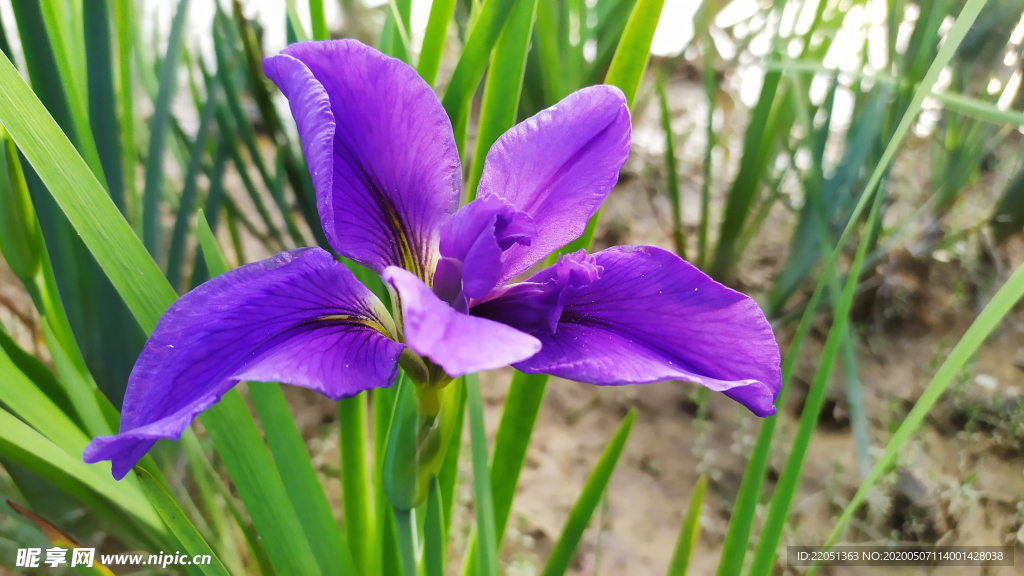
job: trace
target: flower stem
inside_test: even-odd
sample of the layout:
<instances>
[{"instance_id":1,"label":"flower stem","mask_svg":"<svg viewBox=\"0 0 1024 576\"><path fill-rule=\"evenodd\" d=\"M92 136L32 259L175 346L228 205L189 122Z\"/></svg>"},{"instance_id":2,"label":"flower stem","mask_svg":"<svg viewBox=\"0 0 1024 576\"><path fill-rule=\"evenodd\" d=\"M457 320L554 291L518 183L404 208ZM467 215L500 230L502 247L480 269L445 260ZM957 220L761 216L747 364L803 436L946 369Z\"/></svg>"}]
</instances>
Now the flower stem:
<instances>
[{"instance_id":1,"label":"flower stem","mask_svg":"<svg viewBox=\"0 0 1024 576\"><path fill-rule=\"evenodd\" d=\"M403 576L417 576L418 571L417 566L416 540L414 510L406 510L393 507L396 522L400 552L402 561L403 572Z\"/></svg>"}]
</instances>

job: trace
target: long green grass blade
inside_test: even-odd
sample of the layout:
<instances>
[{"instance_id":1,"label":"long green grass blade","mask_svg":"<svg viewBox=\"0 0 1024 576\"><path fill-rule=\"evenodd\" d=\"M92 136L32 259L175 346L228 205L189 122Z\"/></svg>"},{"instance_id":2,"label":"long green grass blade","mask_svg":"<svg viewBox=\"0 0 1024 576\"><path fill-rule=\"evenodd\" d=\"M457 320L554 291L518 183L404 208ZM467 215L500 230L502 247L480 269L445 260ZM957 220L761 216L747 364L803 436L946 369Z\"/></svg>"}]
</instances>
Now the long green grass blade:
<instances>
[{"instance_id":1,"label":"long green grass blade","mask_svg":"<svg viewBox=\"0 0 1024 576\"><path fill-rule=\"evenodd\" d=\"M704 271L707 261L711 195L710 190L712 176L713 152L717 140L714 129L714 115L718 88L715 67L715 53L710 35L704 34L702 38L703 63L704 67L702 74L705 91L708 102L708 109L705 118L705 151L702 176L700 220L698 226L698 251L695 266Z\"/></svg>"},{"instance_id":2,"label":"long green grass blade","mask_svg":"<svg viewBox=\"0 0 1024 576\"><path fill-rule=\"evenodd\" d=\"M538 0L536 20L535 40L538 53L543 81L544 106L552 105L561 99L564 92L563 85L561 57L558 45L558 19L555 0Z\"/></svg>"},{"instance_id":3,"label":"long green grass blade","mask_svg":"<svg viewBox=\"0 0 1024 576\"><path fill-rule=\"evenodd\" d=\"M665 91L665 80L663 71L659 71L656 77L656 90L659 102L662 129L665 134L666 142L665 158L666 178L666 186L671 205L672 212L671 216L673 240L676 253L682 258L686 259L685 240L683 235L681 203L674 144L674 139L669 108Z\"/></svg>"},{"instance_id":4,"label":"long green grass blade","mask_svg":"<svg viewBox=\"0 0 1024 576\"><path fill-rule=\"evenodd\" d=\"M330 37L325 17L323 0L309 0L309 7L311 19L312 32L313 40L328 40Z\"/></svg>"},{"instance_id":5,"label":"long green grass blade","mask_svg":"<svg viewBox=\"0 0 1024 576\"><path fill-rule=\"evenodd\" d=\"M170 120L172 99L177 85L177 64L179 60L190 0L179 0L167 44L167 49L160 72L158 96L154 104L154 112L149 124L150 138L148 149L143 198L143 243L154 259L160 259L161 251L161 218L160 209L164 186L163 157Z\"/></svg>"},{"instance_id":6,"label":"long green grass blade","mask_svg":"<svg viewBox=\"0 0 1024 576\"><path fill-rule=\"evenodd\" d=\"M125 214L124 173L122 146L114 85L112 40L110 26L111 21L107 0L89 1L89 9L82 11L87 69L89 120L109 193L120 211ZM81 7L81 2L73 2L75 6Z\"/></svg>"},{"instance_id":7,"label":"long green grass blade","mask_svg":"<svg viewBox=\"0 0 1024 576\"><path fill-rule=\"evenodd\" d=\"M466 41L464 48L442 99L442 103L455 129L455 139L460 152L460 156L464 156L465 131L468 120L470 103L489 61L491 52L502 30L512 11L515 0L486 0Z\"/></svg>"},{"instance_id":8,"label":"long green grass blade","mask_svg":"<svg viewBox=\"0 0 1024 576\"><path fill-rule=\"evenodd\" d=\"M357 574L348 546L343 539L340 529L334 519L331 507L300 432L291 414L286 400L278 383L250 383L249 388L250 396L257 411L277 468L305 534L306 539L323 574Z\"/></svg>"},{"instance_id":9,"label":"long green grass blade","mask_svg":"<svg viewBox=\"0 0 1024 576\"><path fill-rule=\"evenodd\" d=\"M403 576L417 576L418 572L417 553L417 544L415 510L394 508L394 512L397 529L401 558Z\"/></svg>"},{"instance_id":10,"label":"long green grass blade","mask_svg":"<svg viewBox=\"0 0 1024 576\"><path fill-rule=\"evenodd\" d=\"M151 331L165 308L175 297L173 291L91 171L10 62L5 56L0 63L0 120L33 166L98 262L113 282L144 330Z\"/></svg>"},{"instance_id":11,"label":"long green grass blade","mask_svg":"<svg viewBox=\"0 0 1024 576\"><path fill-rule=\"evenodd\" d=\"M449 26L455 9L456 0L437 0L432 2L427 25L417 65L417 70L420 75L429 85L433 86L440 64L447 38Z\"/></svg>"},{"instance_id":12,"label":"long green grass blade","mask_svg":"<svg viewBox=\"0 0 1024 576\"><path fill-rule=\"evenodd\" d=\"M475 150L473 155L468 184L466 190L468 202L476 198L476 186L482 174L485 159L491 146L501 135L515 124L522 89L527 57L538 0L517 0L510 15L495 44L491 58L478 125Z\"/></svg>"},{"instance_id":13,"label":"long green grass blade","mask_svg":"<svg viewBox=\"0 0 1024 576\"><path fill-rule=\"evenodd\" d=\"M36 429L69 454L79 454L90 440L83 431L26 376L19 371L6 352L0 351L0 372L3 376L4 385L0 389L0 403L30 425Z\"/></svg>"},{"instance_id":14,"label":"long green grass blade","mask_svg":"<svg viewBox=\"0 0 1024 576\"><path fill-rule=\"evenodd\" d=\"M117 429L109 426L101 405L97 400L99 391L96 384L88 370L79 367L58 339L50 326L47 317L42 317L41 327L53 363L60 378L60 382L85 424L83 430L91 436L112 434Z\"/></svg>"},{"instance_id":15,"label":"long green grass blade","mask_svg":"<svg viewBox=\"0 0 1024 576\"><path fill-rule=\"evenodd\" d=\"M271 562L277 574L304 574L317 575L321 572L297 513L293 508L289 494L240 394L234 389L222 396L220 401L199 417L217 447L219 453L266 549Z\"/></svg>"},{"instance_id":16,"label":"long green grass blade","mask_svg":"<svg viewBox=\"0 0 1024 576\"><path fill-rule=\"evenodd\" d=\"M173 497L167 492L153 476L144 469L137 467L135 472L147 496L169 529L184 547L187 553L193 556L200 555L208 555L212 561L208 564L200 564L198 569L205 575L212 576L229 576L227 571L217 556L187 517Z\"/></svg>"},{"instance_id":17,"label":"long green grass blade","mask_svg":"<svg viewBox=\"0 0 1024 576\"><path fill-rule=\"evenodd\" d=\"M627 414L609 441L587 479L580 493L572 507L561 534L552 549L542 572L542 576L559 576L565 573L573 558L583 533L587 526L607 487L630 432L636 416L635 409L631 409Z\"/></svg>"},{"instance_id":18,"label":"long green grass blade","mask_svg":"<svg viewBox=\"0 0 1024 576\"><path fill-rule=\"evenodd\" d=\"M480 543L477 552L477 574L481 576L498 576L498 564L494 512L490 479L488 471L487 443L484 425L483 405L478 378L475 374L465 376L472 454L477 537Z\"/></svg>"},{"instance_id":19,"label":"long green grass blade","mask_svg":"<svg viewBox=\"0 0 1024 576\"><path fill-rule=\"evenodd\" d=\"M308 41L310 38L304 27L298 14L295 0L285 0L287 18L290 25L298 40L299 41Z\"/></svg>"},{"instance_id":20,"label":"long green grass blade","mask_svg":"<svg viewBox=\"0 0 1024 576\"><path fill-rule=\"evenodd\" d=\"M631 107L648 60L652 40L663 8L664 0L638 0L631 13L625 29L617 47L605 78L605 83L619 87L626 94L627 103Z\"/></svg>"},{"instance_id":21,"label":"long green grass blade","mask_svg":"<svg viewBox=\"0 0 1024 576\"><path fill-rule=\"evenodd\" d=\"M757 507L768 468L772 439L777 422L778 414L765 418L762 422L743 475L726 534L716 575L721 576L740 575L747 551L749 539ZM781 367L781 387L775 403L778 407L782 405L803 343L810 331L816 310L824 292L824 282L819 282L808 303L806 310L799 323Z\"/></svg>"},{"instance_id":22,"label":"long green grass blade","mask_svg":"<svg viewBox=\"0 0 1024 576\"><path fill-rule=\"evenodd\" d=\"M59 408L59 410L71 418L78 427L84 429L84 425L67 392L48 367L37 358L20 347L0 325L0 352L6 354L16 369L23 374Z\"/></svg>"},{"instance_id":23,"label":"long green grass blade","mask_svg":"<svg viewBox=\"0 0 1024 576\"><path fill-rule=\"evenodd\" d=\"M423 572L425 576L445 576L445 552L447 543L445 523L444 521L440 491L436 476L431 481L428 496L424 529Z\"/></svg>"},{"instance_id":24,"label":"long green grass blade","mask_svg":"<svg viewBox=\"0 0 1024 576\"><path fill-rule=\"evenodd\" d=\"M131 221L141 222L140 206L137 197L135 172L137 155L135 144L135 126L132 67L134 24L133 8L135 3L131 0L114 0L115 26L117 41L117 56L119 89L118 94L123 162L124 175L125 215Z\"/></svg>"},{"instance_id":25,"label":"long green grass blade","mask_svg":"<svg viewBox=\"0 0 1024 576\"><path fill-rule=\"evenodd\" d=\"M66 5L61 0L42 0L40 5L48 39L51 46L66 98L74 127L76 146L98 180L106 188L106 182L102 165L89 121L89 110L86 83L85 46L79 31L81 27L72 28L72 20L65 12Z\"/></svg>"},{"instance_id":26,"label":"long green grass blade","mask_svg":"<svg viewBox=\"0 0 1024 576\"><path fill-rule=\"evenodd\" d=\"M354 562L359 574L370 574L373 567L373 546L375 531L373 501L373 491L370 481L367 447L368 443L367 412L367 401L368 393L361 393L351 398L338 401L339 421L342 493L346 533Z\"/></svg>"},{"instance_id":27,"label":"long green grass blade","mask_svg":"<svg viewBox=\"0 0 1024 576\"><path fill-rule=\"evenodd\" d=\"M630 107L634 101L639 84L649 58L651 43L665 0L637 0L627 22L626 27L620 40L605 78L604 83L616 86L622 90ZM561 249L560 253L567 253L590 247L600 216L600 209L588 222L583 234L578 238Z\"/></svg>"},{"instance_id":28,"label":"long green grass blade","mask_svg":"<svg viewBox=\"0 0 1024 576\"><path fill-rule=\"evenodd\" d=\"M207 140L218 104L217 83L215 79L208 86L207 100L202 111L196 137L190 152L190 157L179 202L179 206L173 230L167 263L167 278L172 287L180 289L188 231L198 189L198 176L202 168L202 160L205 153Z\"/></svg>"},{"instance_id":29,"label":"long green grass blade","mask_svg":"<svg viewBox=\"0 0 1024 576\"><path fill-rule=\"evenodd\" d=\"M781 76L779 72L769 71L765 75L759 98L744 136L743 152L739 171L728 193L714 257L709 268L709 273L713 278L722 279L731 272L734 261L738 257L736 253L748 214L752 213L754 203L769 156L769 151L776 132L769 126Z\"/></svg>"},{"instance_id":30,"label":"long green grass blade","mask_svg":"<svg viewBox=\"0 0 1024 576\"><path fill-rule=\"evenodd\" d=\"M701 512L707 481L707 477L702 475L694 487L680 531L667 574L667 576L685 576L689 567L689 563L699 533Z\"/></svg>"},{"instance_id":31,"label":"long green grass blade","mask_svg":"<svg viewBox=\"0 0 1024 576\"><path fill-rule=\"evenodd\" d=\"M496 542L500 543L506 528L521 471L540 407L542 403L549 377L545 374L526 374L515 370L506 396L494 443L494 454L490 469L491 489L494 509ZM468 546L464 564L464 573L468 576L476 573L477 538L473 535Z\"/></svg>"},{"instance_id":32,"label":"long green grass blade","mask_svg":"<svg viewBox=\"0 0 1024 576\"><path fill-rule=\"evenodd\" d=\"M109 476L109 464L86 465L77 457L69 454L35 430L5 410L0 409L0 454L15 461L50 481L61 489L91 507L94 503L101 509L110 506L96 500L97 495L139 521L154 534L161 535L165 534L163 523L137 486L130 482L116 482Z\"/></svg>"},{"instance_id":33,"label":"long green grass blade","mask_svg":"<svg viewBox=\"0 0 1024 576\"><path fill-rule=\"evenodd\" d=\"M841 515L825 543L827 547L835 543L856 511L863 502L872 486L890 469L901 448L919 428L934 405L981 345L1024 296L1024 265L1020 265L984 308L944 361L915 404L893 435L882 454Z\"/></svg>"},{"instance_id":34,"label":"long green grass blade","mask_svg":"<svg viewBox=\"0 0 1024 576\"><path fill-rule=\"evenodd\" d=\"M382 489L374 490L375 510L375 544L372 550L374 556L374 570L371 574L396 574L401 570L396 529L392 508ZM384 388L377 388L372 391L374 450L374 486L378 487L383 486L383 470L389 431L394 412L400 380L403 376L400 369L397 384Z\"/></svg>"}]
</instances>

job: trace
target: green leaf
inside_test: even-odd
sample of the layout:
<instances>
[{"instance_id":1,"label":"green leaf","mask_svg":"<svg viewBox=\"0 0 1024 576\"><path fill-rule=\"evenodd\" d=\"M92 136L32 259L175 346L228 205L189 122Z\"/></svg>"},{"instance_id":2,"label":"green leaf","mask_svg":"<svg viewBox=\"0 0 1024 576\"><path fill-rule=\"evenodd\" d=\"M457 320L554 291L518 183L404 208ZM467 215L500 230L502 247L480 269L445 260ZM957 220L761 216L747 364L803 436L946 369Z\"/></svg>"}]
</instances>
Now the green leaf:
<instances>
[{"instance_id":1,"label":"green leaf","mask_svg":"<svg viewBox=\"0 0 1024 576\"><path fill-rule=\"evenodd\" d=\"M424 529L423 571L425 576L444 576L445 552L447 543L445 523L443 516L443 507L440 492L436 476L431 481L428 496Z\"/></svg>"},{"instance_id":2,"label":"green leaf","mask_svg":"<svg viewBox=\"0 0 1024 576\"><path fill-rule=\"evenodd\" d=\"M370 481L367 453L367 401L368 393L361 393L351 398L343 399L338 402L339 422L342 494L346 533L353 559L359 574L371 574L373 563L373 546L375 530L372 487Z\"/></svg>"},{"instance_id":3,"label":"green leaf","mask_svg":"<svg viewBox=\"0 0 1024 576\"><path fill-rule=\"evenodd\" d=\"M667 576L685 576L700 529L700 515L707 483L707 476L701 475L693 490L686 513L679 534L667 574Z\"/></svg>"},{"instance_id":4,"label":"green leaf","mask_svg":"<svg viewBox=\"0 0 1024 576\"><path fill-rule=\"evenodd\" d=\"M139 522L141 527L166 540L167 533L162 521L136 485L126 480L117 483L110 477L110 465L105 463L85 465L79 457L72 456L23 422L5 410L0 409L0 455L12 460L44 478L91 508L102 511L110 508L111 504Z\"/></svg>"},{"instance_id":5,"label":"green leaf","mask_svg":"<svg viewBox=\"0 0 1024 576\"><path fill-rule=\"evenodd\" d=\"M662 129L665 133L666 143L665 157L666 179L666 186L671 205L672 212L671 216L673 224L673 239L676 253L682 258L686 259L685 242L683 235L682 214L676 160L674 148L674 138L671 123L671 117L665 92L664 72L659 70L656 76L656 90L659 102Z\"/></svg>"},{"instance_id":6,"label":"green leaf","mask_svg":"<svg viewBox=\"0 0 1024 576\"><path fill-rule=\"evenodd\" d=\"M299 41L308 41L310 38L303 25L298 15L295 0L285 0L287 17L293 31Z\"/></svg>"},{"instance_id":7,"label":"green leaf","mask_svg":"<svg viewBox=\"0 0 1024 576\"><path fill-rule=\"evenodd\" d=\"M176 297L152 258L148 256L130 228L91 171L7 58L3 57L0 63L0 120L25 156L33 166L98 262L124 299L144 330L150 333L163 311Z\"/></svg>"},{"instance_id":8,"label":"green leaf","mask_svg":"<svg viewBox=\"0 0 1024 576\"><path fill-rule=\"evenodd\" d=\"M48 367L33 355L22 349L0 325L0 350L7 355L17 369L28 378L64 413L74 421L77 426L84 429L80 417L72 404L67 392Z\"/></svg>"},{"instance_id":9,"label":"green leaf","mask_svg":"<svg viewBox=\"0 0 1024 576\"><path fill-rule=\"evenodd\" d=\"M742 234L747 216L752 210L763 174L767 165L770 149L776 135L775 127L770 125L777 115L772 113L781 77L779 72L769 70L765 75L758 102L755 107L745 133L739 171L728 192L715 253L708 272L712 277L721 280L729 274L737 257L736 248Z\"/></svg>"},{"instance_id":10,"label":"green leaf","mask_svg":"<svg viewBox=\"0 0 1024 576\"><path fill-rule=\"evenodd\" d=\"M357 574L347 545L333 516L332 509L301 434L295 422L279 384L275 383L250 383L248 388L285 488L299 519L310 546L323 574Z\"/></svg>"},{"instance_id":11,"label":"green leaf","mask_svg":"<svg viewBox=\"0 0 1024 576\"><path fill-rule=\"evenodd\" d=\"M433 86L439 68L444 48L447 40L449 24L455 9L456 0L437 0L432 3L428 21L417 65L417 70L420 75L429 85Z\"/></svg>"},{"instance_id":12,"label":"green leaf","mask_svg":"<svg viewBox=\"0 0 1024 576\"><path fill-rule=\"evenodd\" d=\"M43 334L54 365L60 377L60 382L82 419L85 426L84 430L91 436L112 434L115 429L110 427L95 394L98 390L96 384L88 370L78 368L56 337L46 317L42 317L41 321Z\"/></svg>"},{"instance_id":13,"label":"green leaf","mask_svg":"<svg viewBox=\"0 0 1024 576\"><path fill-rule=\"evenodd\" d=\"M403 576L417 576L418 572L416 543L417 544L415 509L405 509L394 507L394 513L401 556L402 572Z\"/></svg>"},{"instance_id":14,"label":"green leaf","mask_svg":"<svg viewBox=\"0 0 1024 576\"><path fill-rule=\"evenodd\" d=\"M135 472L147 496L167 526L183 546L190 556L203 555L210 556L211 564L200 564L199 569L202 573L211 576L227 576L228 572L222 564L220 560L196 529L174 499L160 484L154 477L141 467L135 467Z\"/></svg>"},{"instance_id":15,"label":"green leaf","mask_svg":"<svg viewBox=\"0 0 1024 576\"><path fill-rule=\"evenodd\" d=\"M466 41L464 48L442 99L442 103L455 129L455 138L460 154L464 158L465 129L470 111L470 103L489 61L491 52L506 22L511 14L515 0L485 0L480 12Z\"/></svg>"},{"instance_id":16,"label":"green leaf","mask_svg":"<svg viewBox=\"0 0 1024 576\"><path fill-rule=\"evenodd\" d=\"M484 161L491 146L501 135L515 124L526 65L526 58L529 47L538 0L517 0L510 15L495 44L491 58L478 125L475 150L473 155L468 184L466 189L467 201L472 201L476 196L476 187L482 174Z\"/></svg>"},{"instance_id":17,"label":"green leaf","mask_svg":"<svg viewBox=\"0 0 1024 576\"><path fill-rule=\"evenodd\" d=\"M81 35L75 33L82 28L72 29L72 19L64 12L65 4L59 0L42 0L41 4L42 14L48 38L56 64L74 127L76 146L99 182L106 188L106 180L89 121L88 101L86 83L85 45Z\"/></svg>"},{"instance_id":18,"label":"green leaf","mask_svg":"<svg viewBox=\"0 0 1024 576\"><path fill-rule=\"evenodd\" d=\"M494 443L494 454L490 469L491 487L493 501L496 533L496 543L500 543L506 528L517 486L539 410L541 406L549 377L545 374L526 374L515 370L506 396ZM473 535L470 540L464 562L464 574L471 576L476 574L477 537Z\"/></svg>"},{"instance_id":19,"label":"green leaf","mask_svg":"<svg viewBox=\"0 0 1024 576\"><path fill-rule=\"evenodd\" d=\"M168 254L166 277L173 288L180 289L182 270L188 232L193 209L194 209L198 185L197 180L202 167L202 161L206 148L206 143L217 106L217 83L214 78L207 86L207 100L200 115L199 127L190 154L189 164L184 177L184 181Z\"/></svg>"},{"instance_id":20,"label":"green leaf","mask_svg":"<svg viewBox=\"0 0 1024 576\"><path fill-rule=\"evenodd\" d=\"M109 192L119 210L125 215L124 172L121 137L117 114L117 99L115 95L113 72L113 56L110 25L111 20L107 0L91 2L88 10L82 10L84 42L87 70L89 120ZM81 2L71 3L80 10Z\"/></svg>"},{"instance_id":21,"label":"green leaf","mask_svg":"<svg viewBox=\"0 0 1024 576\"><path fill-rule=\"evenodd\" d=\"M330 38L328 29L325 18L323 0L309 0L309 7L311 19L312 31L313 40L327 40Z\"/></svg>"},{"instance_id":22,"label":"green leaf","mask_svg":"<svg viewBox=\"0 0 1024 576\"><path fill-rule=\"evenodd\" d=\"M143 239L145 247L154 258L158 258L161 248L161 218L160 207L163 196L164 178L163 167L165 146L173 96L177 83L177 66L180 56L182 42L190 0L179 0L168 40L166 53L160 70L159 91L154 106L154 111L149 123L150 137L148 149L143 198Z\"/></svg>"},{"instance_id":23,"label":"green leaf","mask_svg":"<svg viewBox=\"0 0 1024 576\"><path fill-rule=\"evenodd\" d=\"M197 217L197 233L205 262L211 276L221 274L229 270L229 268L218 246L214 235L202 209L199 209Z\"/></svg>"},{"instance_id":24,"label":"green leaf","mask_svg":"<svg viewBox=\"0 0 1024 576\"><path fill-rule=\"evenodd\" d=\"M452 433L443 463L437 477L442 508L442 518L445 534L450 533L455 488L458 478L459 459L462 446L462 434L465 418L465 408L467 401L467 394L461 393L454 418ZM475 547L475 538L470 544Z\"/></svg>"},{"instance_id":25,"label":"green leaf","mask_svg":"<svg viewBox=\"0 0 1024 576\"><path fill-rule=\"evenodd\" d=\"M627 102L631 108L647 62L654 33L662 12L664 0L638 0L631 13L605 78L605 83L619 87L626 96Z\"/></svg>"},{"instance_id":26,"label":"green leaf","mask_svg":"<svg viewBox=\"0 0 1024 576\"><path fill-rule=\"evenodd\" d=\"M603 83L616 86L622 90L630 107L632 106L642 75L646 67L655 30L664 4L664 0L637 0L630 15ZM559 250L560 253L568 253L590 247L600 215L600 209L588 222L583 234L578 238Z\"/></svg>"},{"instance_id":27,"label":"green leaf","mask_svg":"<svg viewBox=\"0 0 1024 576\"><path fill-rule=\"evenodd\" d=\"M306 537L298 515L292 506L289 494L270 456L242 398L236 389L224 394L220 401L199 417L215 444L219 454L258 532L277 574L306 574L315 575L321 573L309 542Z\"/></svg>"},{"instance_id":28,"label":"green leaf","mask_svg":"<svg viewBox=\"0 0 1024 576\"><path fill-rule=\"evenodd\" d=\"M487 443L484 425L483 404L477 375L465 375L471 443L474 485L474 507L476 511L476 532L480 544L477 551L477 573L481 576L498 576L498 565L494 511L490 479L488 468Z\"/></svg>"},{"instance_id":29,"label":"green leaf","mask_svg":"<svg viewBox=\"0 0 1024 576\"><path fill-rule=\"evenodd\" d=\"M125 208L123 212L132 221L141 220L137 197L135 174L137 155L135 144L135 128L132 67L134 24L133 7L135 3L131 0L114 0L115 24L117 40L117 56L119 87L118 96L120 114L121 142L123 156Z\"/></svg>"},{"instance_id":30,"label":"green leaf","mask_svg":"<svg viewBox=\"0 0 1024 576\"><path fill-rule=\"evenodd\" d=\"M562 532L552 548L542 573L543 576L558 576L564 574L569 567L584 531L588 524L607 487L635 420L636 410L631 408L609 441L587 479L576 501L570 511Z\"/></svg>"},{"instance_id":31,"label":"green leaf","mask_svg":"<svg viewBox=\"0 0 1024 576\"><path fill-rule=\"evenodd\" d=\"M79 455L90 440L84 432L66 415L30 380L19 370L4 351L0 350L0 374L4 383L0 388L0 402L24 421L38 430L69 454Z\"/></svg>"}]
</instances>

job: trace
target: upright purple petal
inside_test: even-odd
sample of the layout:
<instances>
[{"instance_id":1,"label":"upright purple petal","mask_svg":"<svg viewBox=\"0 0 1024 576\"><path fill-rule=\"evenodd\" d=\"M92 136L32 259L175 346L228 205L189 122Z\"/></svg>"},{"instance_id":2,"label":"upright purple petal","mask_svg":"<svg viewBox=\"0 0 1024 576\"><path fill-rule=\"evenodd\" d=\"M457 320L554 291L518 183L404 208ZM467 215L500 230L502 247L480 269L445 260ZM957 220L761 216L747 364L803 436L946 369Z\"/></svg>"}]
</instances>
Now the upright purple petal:
<instances>
[{"instance_id":1,"label":"upright purple petal","mask_svg":"<svg viewBox=\"0 0 1024 576\"><path fill-rule=\"evenodd\" d=\"M390 264L405 268L426 279L433 273L440 225L457 207L462 172L450 122L431 88L408 66L352 39L293 44L277 55L264 59L265 74L279 86L287 98L296 121L317 196L318 209L327 238L336 251L380 273Z\"/></svg>"},{"instance_id":2,"label":"upright purple petal","mask_svg":"<svg viewBox=\"0 0 1024 576\"><path fill-rule=\"evenodd\" d=\"M491 195L471 202L462 208L442 226L440 237L440 259L434 279L434 291L440 297L460 311L465 312L469 301L486 296L497 284L502 271L502 254L514 245L529 245L538 231L531 217L497 196Z\"/></svg>"},{"instance_id":3,"label":"upright purple petal","mask_svg":"<svg viewBox=\"0 0 1024 576\"><path fill-rule=\"evenodd\" d=\"M478 188L478 197L497 195L532 217L539 232L530 244L513 246L503 255L504 269L498 283L503 283L523 272L550 253L581 235L589 219L598 209L615 184L621 167L627 159L631 140L630 116L624 95L614 86L600 85L578 90L550 108L513 127L496 141L488 153Z\"/></svg>"},{"instance_id":4,"label":"upright purple petal","mask_svg":"<svg viewBox=\"0 0 1024 576\"><path fill-rule=\"evenodd\" d=\"M553 334L546 326L537 326L530 332L542 341L541 352L513 366L527 373L546 373L569 379L603 385L643 383L675 378L698 383L735 399L760 417L774 414L773 404L781 383L779 348L767 320L753 299L719 284L671 252L648 246L620 246L594 254L592 264L601 268L599 277L578 267L576 287L569 283L557 293L573 292L564 306ZM493 301L473 308L472 313L499 320L516 317L516 310L532 311L545 296L551 301L550 292L516 293L512 287ZM564 273L553 266L528 279L533 286L555 286Z\"/></svg>"},{"instance_id":5,"label":"upright purple petal","mask_svg":"<svg viewBox=\"0 0 1024 576\"><path fill-rule=\"evenodd\" d=\"M420 279L403 269L392 267L384 271L383 279L399 293L401 302L405 342L416 354L426 357L445 370L448 375L455 377L470 373L497 368L528 358L537 352L541 345L537 338L495 321L474 317L457 311L437 297Z\"/></svg>"},{"instance_id":6,"label":"upright purple petal","mask_svg":"<svg viewBox=\"0 0 1024 576\"><path fill-rule=\"evenodd\" d=\"M316 390L333 399L348 397L361 391L392 384L397 371L397 359L404 346L388 338L396 332L393 322L378 299L355 279L351 272L318 247L281 252L270 259L246 265L214 278L180 298L162 316L133 369L124 402L119 435L96 438L84 451L85 462L112 460L114 477L122 478L159 438L177 439L196 416L210 407L240 380L280 381Z\"/></svg>"}]
</instances>

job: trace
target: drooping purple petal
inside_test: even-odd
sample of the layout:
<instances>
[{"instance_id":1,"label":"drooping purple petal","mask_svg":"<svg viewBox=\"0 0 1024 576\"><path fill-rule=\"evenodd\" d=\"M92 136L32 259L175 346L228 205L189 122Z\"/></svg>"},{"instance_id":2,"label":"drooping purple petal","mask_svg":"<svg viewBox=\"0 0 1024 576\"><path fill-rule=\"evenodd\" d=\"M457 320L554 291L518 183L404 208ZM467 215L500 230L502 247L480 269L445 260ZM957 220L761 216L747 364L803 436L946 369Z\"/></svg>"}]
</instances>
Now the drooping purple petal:
<instances>
[{"instance_id":1,"label":"drooping purple petal","mask_svg":"<svg viewBox=\"0 0 1024 576\"><path fill-rule=\"evenodd\" d=\"M318 209L327 238L336 251L380 273L389 265L404 267L427 279L433 270L440 224L456 209L461 181L461 169L450 121L430 87L408 66L352 39L293 44L277 55L264 59L264 73L280 87L288 100L299 131L317 196Z\"/></svg>"},{"instance_id":2,"label":"drooping purple petal","mask_svg":"<svg viewBox=\"0 0 1024 576\"><path fill-rule=\"evenodd\" d=\"M550 108L513 127L496 141L488 153L478 188L478 198L496 194L533 218L538 232L529 245L512 246L503 256L504 266L499 285L523 272L550 253L581 235L589 218L594 214L617 181L619 170L628 157L631 135L629 110L623 93L613 86L599 85L578 90Z\"/></svg>"},{"instance_id":3,"label":"drooping purple petal","mask_svg":"<svg viewBox=\"0 0 1024 576\"><path fill-rule=\"evenodd\" d=\"M602 269L598 277L587 285L571 288L575 292L565 304L553 334L544 325L531 331L544 345L538 354L513 366L527 373L547 373L568 379L604 385L654 382L667 379L680 379L698 383L733 398L761 417L775 413L773 404L781 383L780 353L770 326L755 301L718 283L672 253L650 246L620 246L594 254L592 264ZM537 308L537 300L551 293L540 291L517 293L512 288L485 305L474 307L471 312L498 320L516 316L516 311ZM534 286L549 286L565 273L555 266L542 271L527 281Z\"/></svg>"},{"instance_id":4,"label":"drooping purple petal","mask_svg":"<svg viewBox=\"0 0 1024 576\"><path fill-rule=\"evenodd\" d=\"M214 404L240 380L278 381L313 389L333 399L348 397L367 389L391 385L396 374L398 357L404 347L387 336L395 334L395 325L378 299L353 277L351 272L318 247L282 252L267 260L251 263L214 278L180 298L163 314L131 373L123 408L119 435L94 439L83 453L86 463L112 459L114 477L122 478L159 438L177 439L194 417Z\"/></svg>"},{"instance_id":5,"label":"drooping purple petal","mask_svg":"<svg viewBox=\"0 0 1024 576\"><path fill-rule=\"evenodd\" d=\"M537 230L532 218L516 209L506 201L496 196L491 195L471 202L454 214L441 228L439 250L442 257L435 275L434 292L440 297L460 311L465 312L468 301L485 296L496 286L502 271L502 253L515 245L529 245Z\"/></svg>"},{"instance_id":6,"label":"drooping purple petal","mask_svg":"<svg viewBox=\"0 0 1024 576\"><path fill-rule=\"evenodd\" d=\"M457 311L441 300L416 276L398 267L388 267L382 277L401 296L404 336L407 345L418 355L426 357L443 368L448 375L455 377L470 373L497 368L528 358L537 352L541 345L537 338L495 321L471 316Z\"/></svg>"}]
</instances>

